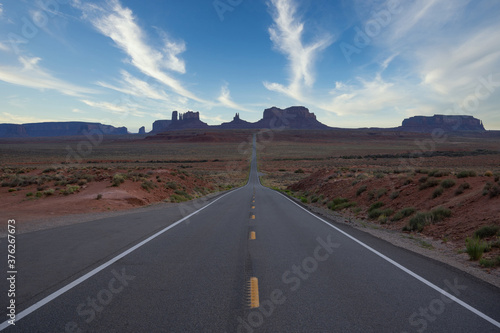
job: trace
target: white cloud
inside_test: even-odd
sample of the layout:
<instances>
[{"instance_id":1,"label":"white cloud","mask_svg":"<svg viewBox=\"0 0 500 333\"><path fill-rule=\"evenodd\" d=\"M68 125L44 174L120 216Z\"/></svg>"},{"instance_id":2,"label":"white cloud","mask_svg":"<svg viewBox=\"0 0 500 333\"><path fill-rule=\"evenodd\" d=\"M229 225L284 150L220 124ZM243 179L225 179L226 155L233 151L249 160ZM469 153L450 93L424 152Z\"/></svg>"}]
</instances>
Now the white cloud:
<instances>
[{"instance_id":1,"label":"white cloud","mask_svg":"<svg viewBox=\"0 0 500 333\"><path fill-rule=\"evenodd\" d=\"M232 109L241 111L250 112L254 112L252 111L247 109L242 106L239 105L233 101L232 100L230 95L230 91L228 87L228 84L226 84L221 87L221 91L220 95L217 100L224 106Z\"/></svg>"},{"instance_id":2,"label":"white cloud","mask_svg":"<svg viewBox=\"0 0 500 333\"><path fill-rule=\"evenodd\" d=\"M45 119L36 117L28 116L24 116L16 114L16 115L6 112L2 112L0 116L0 123L6 123L21 124L30 123L55 121L51 119Z\"/></svg>"},{"instance_id":3,"label":"white cloud","mask_svg":"<svg viewBox=\"0 0 500 333\"><path fill-rule=\"evenodd\" d=\"M130 116L141 117L145 117L146 113L138 110L140 106L130 103L117 104L113 103L105 102L96 102L84 99L80 101L93 108L95 108L125 117Z\"/></svg>"},{"instance_id":4,"label":"white cloud","mask_svg":"<svg viewBox=\"0 0 500 333\"><path fill-rule=\"evenodd\" d=\"M303 45L304 24L297 15L297 4L292 0L271 0L270 4L273 8L273 14L274 24L269 29L270 37L275 48L287 57L289 64L289 85L287 86L277 83L264 82L265 87L269 90L275 91L289 96L300 101L304 100L304 96L303 91L304 87L311 88L315 80L314 73L314 65L317 57L320 52L332 44L333 38L329 35L321 36L314 42L308 45Z\"/></svg>"},{"instance_id":5,"label":"white cloud","mask_svg":"<svg viewBox=\"0 0 500 333\"><path fill-rule=\"evenodd\" d=\"M86 112L81 110L77 108L72 109L72 113L85 114Z\"/></svg>"},{"instance_id":6,"label":"white cloud","mask_svg":"<svg viewBox=\"0 0 500 333\"><path fill-rule=\"evenodd\" d=\"M139 79L133 76L125 70L121 71L122 80L120 81L121 85L120 87L114 86L110 84L102 82L97 82L97 84L103 87L117 91L125 94L134 96L142 98L148 98L157 100L170 101L170 97L162 90L152 86L147 82Z\"/></svg>"},{"instance_id":7,"label":"white cloud","mask_svg":"<svg viewBox=\"0 0 500 333\"><path fill-rule=\"evenodd\" d=\"M2 17L3 13L3 5L4 4L0 3L0 17Z\"/></svg>"},{"instance_id":8,"label":"white cloud","mask_svg":"<svg viewBox=\"0 0 500 333\"><path fill-rule=\"evenodd\" d=\"M163 34L164 46L161 51L146 43L146 35L136 22L136 19L130 9L122 7L121 3L117 0L109 0L105 9L93 4L77 1L73 2L76 7L82 10L83 14L99 32L113 40L118 48L119 48L128 55L130 63L143 73L155 79L169 87L176 93L180 95L199 102L206 102L185 88L181 83L166 72L166 69L180 73L185 73L185 64L183 59L179 58L179 54L185 51L185 43L172 41Z\"/></svg>"},{"instance_id":9,"label":"white cloud","mask_svg":"<svg viewBox=\"0 0 500 333\"><path fill-rule=\"evenodd\" d=\"M9 48L4 44L0 42L0 50L3 51L9 51Z\"/></svg>"},{"instance_id":10,"label":"white cloud","mask_svg":"<svg viewBox=\"0 0 500 333\"><path fill-rule=\"evenodd\" d=\"M86 94L92 94L96 92L90 89L84 88L56 78L46 70L39 66L41 59L36 57L30 58L21 56L18 59L22 67L0 66L0 80L8 83L41 90L49 89L50 90L55 90L66 95L80 97Z\"/></svg>"}]
</instances>

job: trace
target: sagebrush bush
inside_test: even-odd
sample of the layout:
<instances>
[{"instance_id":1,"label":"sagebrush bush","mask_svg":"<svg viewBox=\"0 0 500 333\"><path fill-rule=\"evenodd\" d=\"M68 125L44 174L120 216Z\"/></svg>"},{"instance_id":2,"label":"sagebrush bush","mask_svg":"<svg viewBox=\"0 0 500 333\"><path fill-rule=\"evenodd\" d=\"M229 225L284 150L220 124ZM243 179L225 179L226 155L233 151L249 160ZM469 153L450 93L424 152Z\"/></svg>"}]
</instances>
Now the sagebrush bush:
<instances>
[{"instance_id":1,"label":"sagebrush bush","mask_svg":"<svg viewBox=\"0 0 500 333\"><path fill-rule=\"evenodd\" d=\"M404 218L412 215L415 213L416 209L412 207L407 207L402 209L397 212L396 213L392 219L394 221L398 221Z\"/></svg>"},{"instance_id":2,"label":"sagebrush bush","mask_svg":"<svg viewBox=\"0 0 500 333\"><path fill-rule=\"evenodd\" d=\"M356 196L359 196L360 195L367 190L367 186L365 185L363 185L359 187L356 193Z\"/></svg>"},{"instance_id":3,"label":"sagebrush bush","mask_svg":"<svg viewBox=\"0 0 500 333\"><path fill-rule=\"evenodd\" d=\"M496 235L499 234L500 228L500 226L496 225L492 225L488 226L484 226L474 232L473 235L475 238L479 238L482 239L487 237L491 237Z\"/></svg>"},{"instance_id":4,"label":"sagebrush bush","mask_svg":"<svg viewBox=\"0 0 500 333\"><path fill-rule=\"evenodd\" d=\"M471 260L479 260L488 246L488 244L480 239L481 238L474 237L472 238L467 238L466 241L466 252L468 253Z\"/></svg>"},{"instance_id":5,"label":"sagebrush bush","mask_svg":"<svg viewBox=\"0 0 500 333\"><path fill-rule=\"evenodd\" d=\"M450 179L445 179L441 182L441 186L446 189L449 188L453 187L456 183L454 180Z\"/></svg>"}]
</instances>

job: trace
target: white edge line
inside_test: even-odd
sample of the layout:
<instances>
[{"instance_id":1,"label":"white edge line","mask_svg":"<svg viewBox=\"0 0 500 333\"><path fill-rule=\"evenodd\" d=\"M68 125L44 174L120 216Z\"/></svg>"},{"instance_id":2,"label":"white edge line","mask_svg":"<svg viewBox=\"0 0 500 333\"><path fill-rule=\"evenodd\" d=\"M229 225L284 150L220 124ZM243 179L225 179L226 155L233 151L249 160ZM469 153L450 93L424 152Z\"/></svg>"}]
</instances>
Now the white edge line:
<instances>
[{"instance_id":1,"label":"white edge line","mask_svg":"<svg viewBox=\"0 0 500 333\"><path fill-rule=\"evenodd\" d=\"M244 186L225 194L203 207L172 224L163 229L132 247L113 258L65 286L39 301L17 314L15 320L16 324L20 320L53 300L73 288L99 272L121 259L167 231L188 219L192 216L197 214L203 210L226 196L243 188ZM1 331L10 326L9 321L8 320L0 324L0 331Z\"/></svg>"},{"instance_id":2,"label":"white edge line","mask_svg":"<svg viewBox=\"0 0 500 333\"><path fill-rule=\"evenodd\" d=\"M374 249L352 236L311 212L298 204L283 194L282 196L300 208L324 223L339 232L367 249L378 256L400 269L416 279L420 281L435 290L447 297L451 299L463 307L468 310L499 328L500 328L500 323L492 318L483 313L437 286L410 270L400 264Z\"/></svg>"}]
</instances>

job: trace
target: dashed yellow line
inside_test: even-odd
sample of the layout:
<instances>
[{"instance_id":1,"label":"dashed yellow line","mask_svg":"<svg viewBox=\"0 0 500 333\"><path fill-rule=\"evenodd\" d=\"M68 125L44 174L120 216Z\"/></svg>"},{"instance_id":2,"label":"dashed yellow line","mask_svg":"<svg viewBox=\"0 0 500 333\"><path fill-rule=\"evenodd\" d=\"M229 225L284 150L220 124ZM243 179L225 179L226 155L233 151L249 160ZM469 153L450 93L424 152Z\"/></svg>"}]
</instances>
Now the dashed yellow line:
<instances>
[{"instance_id":1,"label":"dashed yellow line","mask_svg":"<svg viewBox=\"0 0 500 333\"><path fill-rule=\"evenodd\" d=\"M255 206L252 206L252 209L255 209Z\"/></svg>"},{"instance_id":2,"label":"dashed yellow line","mask_svg":"<svg viewBox=\"0 0 500 333\"><path fill-rule=\"evenodd\" d=\"M255 215L251 215L251 219L254 220L255 219Z\"/></svg>"},{"instance_id":3,"label":"dashed yellow line","mask_svg":"<svg viewBox=\"0 0 500 333\"><path fill-rule=\"evenodd\" d=\"M251 240L255 240L256 238L256 233L257 232L254 231L250 232L250 234L249 239Z\"/></svg>"},{"instance_id":4,"label":"dashed yellow line","mask_svg":"<svg viewBox=\"0 0 500 333\"><path fill-rule=\"evenodd\" d=\"M258 280L256 277L251 277L249 282L250 292L250 307L253 308L257 308L260 306L259 299Z\"/></svg>"}]
</instances>

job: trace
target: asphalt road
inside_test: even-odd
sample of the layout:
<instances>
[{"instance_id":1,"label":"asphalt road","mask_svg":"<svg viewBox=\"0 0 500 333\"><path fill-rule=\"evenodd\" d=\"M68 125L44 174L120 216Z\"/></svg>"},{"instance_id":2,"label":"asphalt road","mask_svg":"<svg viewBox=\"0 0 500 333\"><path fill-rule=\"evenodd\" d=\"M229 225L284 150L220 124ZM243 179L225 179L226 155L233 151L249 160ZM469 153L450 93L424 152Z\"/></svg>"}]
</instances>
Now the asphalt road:
<instances>
[{"instance_id":1,"label":"asphalt road","mask_svg":"<svg viewBox=\"0 0 500 333\"><path fill-rule=\"evenodd\" d=\"M19 235L16 239L16 326L4 322L0 328L8 332L500 332L500 290L454 268L399 248L350 227L322 220L281 194L262 186L259 181L254 150L248 184L204 203L200 212L197 206L182 210L170 208L143 213L138 213ZM1 285L2 321L7 320L10 282L4 280ZM0 240L1 267L7 273L7 243L5 238Z\"/></svg>"}]
</instances>

